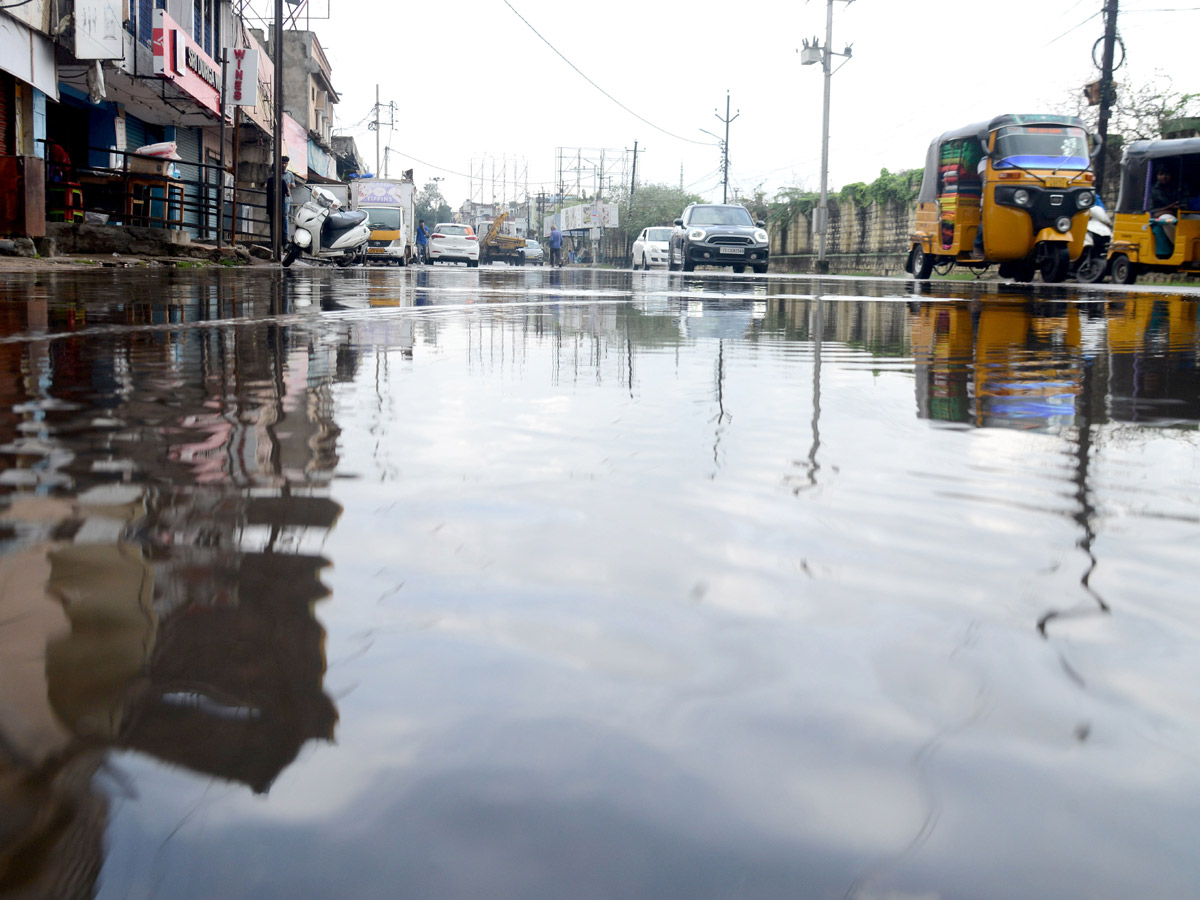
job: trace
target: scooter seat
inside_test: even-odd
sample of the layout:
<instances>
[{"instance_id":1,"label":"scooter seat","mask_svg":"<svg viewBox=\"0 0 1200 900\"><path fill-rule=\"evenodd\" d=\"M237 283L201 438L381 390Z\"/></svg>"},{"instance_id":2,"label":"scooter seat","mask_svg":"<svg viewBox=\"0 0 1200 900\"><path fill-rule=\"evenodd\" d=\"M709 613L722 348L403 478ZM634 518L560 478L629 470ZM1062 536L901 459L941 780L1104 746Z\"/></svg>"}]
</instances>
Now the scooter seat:
<instances>
[{"instance_id":1,"label":"scooter seat","mask_svg":"<svg viewBox=\"0 0 1200 900\"><path fill-rule=\"evenodd\" d=\"M359 210L348 211L333 213L329 215L326 221L330 230L335 231L345 231L365 221L369 216L366 212Z\"/></svg>"}]
</instances>

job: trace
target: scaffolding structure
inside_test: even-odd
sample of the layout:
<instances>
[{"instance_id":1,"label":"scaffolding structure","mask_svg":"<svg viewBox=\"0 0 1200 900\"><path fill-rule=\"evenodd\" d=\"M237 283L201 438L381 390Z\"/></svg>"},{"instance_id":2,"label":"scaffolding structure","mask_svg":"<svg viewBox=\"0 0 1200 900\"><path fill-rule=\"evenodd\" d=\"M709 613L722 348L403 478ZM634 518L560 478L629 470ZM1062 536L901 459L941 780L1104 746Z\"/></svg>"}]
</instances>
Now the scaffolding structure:
<instances>
[{"instance_id":1,"label":"scaffolding structure","mask_svg":"<svg viewBox=\"0 0 1200 900\"><path fill-rule=\"evenodd\" d=\"M557 195L554 199L556 207L561 210L567 197L577 200L589 194L594 200L600 200L614 189L628 184L631 168L632 151L628 149L570 147L557 147L555 165Z\"/></svg>"},{"instance_id":2,"label":"scaffolding structure","mask_svg":"<svg viewBox=\"0 0 1200 900\"><path fill-rule=\"evenodd\" d=\"M478 206L490 205L501 208L507 207L510 202L528 205L530 196L529 183L529 166L526 158L514 155L511 160L506 153L499 156L487 154L477 158L472 156L469 167L469 201Z\"/></svg>"}]
</instances>

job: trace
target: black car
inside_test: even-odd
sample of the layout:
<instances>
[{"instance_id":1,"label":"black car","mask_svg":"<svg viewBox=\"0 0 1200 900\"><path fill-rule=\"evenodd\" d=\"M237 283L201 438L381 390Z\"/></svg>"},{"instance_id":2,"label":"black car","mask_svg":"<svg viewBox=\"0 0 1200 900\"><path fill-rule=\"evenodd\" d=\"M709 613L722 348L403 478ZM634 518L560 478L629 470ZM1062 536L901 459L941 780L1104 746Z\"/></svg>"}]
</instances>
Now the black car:
<instances>
[{"instance_id":1,"label":"black car","mask_svg":"<svg viewBox=\"0 0 1200 900\"><path fill-rule=\"evenodd\" d=\"M692 204L685 209L681 218L675 220L669 244L668 267L673 270L691 271L698 265L731 266L735 273L743 272L749 264L755 273L767 273L769 262L769 238L762 222L755 222L745 207L737 204Z\"/></svg>"}]
</instances>

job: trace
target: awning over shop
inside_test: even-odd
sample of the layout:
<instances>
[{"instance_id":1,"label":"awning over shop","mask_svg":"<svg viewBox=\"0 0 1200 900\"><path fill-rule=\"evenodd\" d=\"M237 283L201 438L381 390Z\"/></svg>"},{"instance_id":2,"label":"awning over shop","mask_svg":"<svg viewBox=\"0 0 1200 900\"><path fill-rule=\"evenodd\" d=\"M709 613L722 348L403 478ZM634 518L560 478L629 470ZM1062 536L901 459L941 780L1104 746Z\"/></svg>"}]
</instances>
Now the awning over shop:
<instances>
[{"instance_id":1,"label":"awning over shop","mask_svg":"<svg viewBox=\"0 0 1200 900\"><path fill-rule=\"evenodd\" d=\"M0 68L36 88L57 101L59 97L57 85L58 79L53 45L50 40L23 24L5 16L0 16Z\"/></svg>"},{"instance_id":2,"label":"awning over shop","mask_svg":"<svg viewBox=\"0 0 1200 900\"><path fill-rule=\"evenodd\" d=\"M306 174L305 179L308 183L323 184L342 184L337 178L330 178L321 174L310 168Z\"/></svg>"}]
</instances>

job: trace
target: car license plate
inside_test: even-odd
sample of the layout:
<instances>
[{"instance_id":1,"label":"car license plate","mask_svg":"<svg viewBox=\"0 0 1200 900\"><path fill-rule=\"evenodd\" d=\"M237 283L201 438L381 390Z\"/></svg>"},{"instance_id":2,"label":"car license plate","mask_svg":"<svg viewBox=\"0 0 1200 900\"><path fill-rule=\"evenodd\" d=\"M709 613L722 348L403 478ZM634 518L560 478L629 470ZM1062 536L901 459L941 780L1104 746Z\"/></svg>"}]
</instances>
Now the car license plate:
<instances>
[{"instance_id":1,"label":"car license plate","mask_svg":"<svg viewBox=\"0 0 1200 900\"><path fill-rule=\"evenodd\" d=\"M1063 177L1048 176L1045 180L1046 187L1053 189L1059 189L1066 188L1068 184L1067 178Z\"/></svg>"},{"instance_id":2,"label":"car license plate","mask_svg":"<svg viewBox=\"0 0 1200 900\"><path fill-rule=\"evenodd\" d=\"M382 254L386 252L386 248L368 248L368 253L373 254Z\"/></svg>"},{"instance_id":3,"label":"car license plate","mask_svg":"<svg viewBox=\"0 0 1200 900\"><path fill-rule=\"evenodd\" d=\"M745 254L743 248L737 247L720 247L720 254L741 255Z\"/></svg>"}]
</instances>

